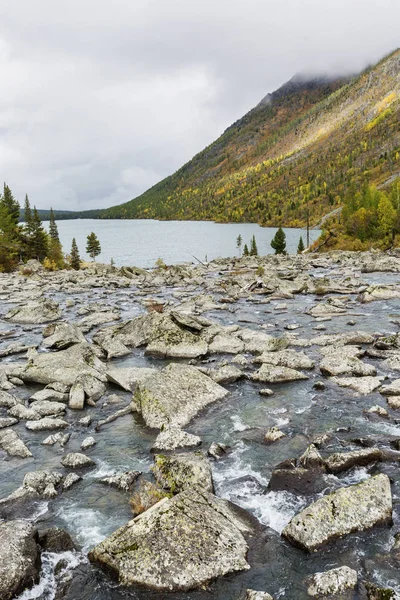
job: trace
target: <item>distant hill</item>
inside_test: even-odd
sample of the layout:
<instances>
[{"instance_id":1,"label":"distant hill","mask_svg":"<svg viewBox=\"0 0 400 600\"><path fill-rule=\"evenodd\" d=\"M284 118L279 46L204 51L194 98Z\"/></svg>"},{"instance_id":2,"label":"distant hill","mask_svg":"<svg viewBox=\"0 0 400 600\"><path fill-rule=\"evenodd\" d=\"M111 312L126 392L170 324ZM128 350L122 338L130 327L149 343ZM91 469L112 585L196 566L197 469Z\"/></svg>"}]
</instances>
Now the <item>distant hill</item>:
<instances>
[{"instance_id":1,"label":"distant hill","mask_svg":"<svg viewBox=\"0 0 400 600\"><path fill-rule=\"evenodd\" d=\"M100 210L82 211L72 211L60 210L54 209L54 212L56 220L63 220L83 218L98 218L101 212ZM38 209L39 216L42 221L48 221L50 218L50 211L46 209ZM24 210L25 209L21 208L20 213L20 222L24 222Z\"/></svg>"},{"instance_id":2,"label":"distant hill","mask_svg":"<svg viewBox=\"0 0 400 600\"><path fill-rule=\"evenodd\" d=\"M308 214L312 224L340 205L349 186L367 181L383 186L400 172L400 49L391 54L353 79L297 76L273 93L268 95L253 109L227 129L219 138L176 172L131 201L100 211L88 211L79 215L106 218L143 218L213 220L221 222L258 222L264 225L304 226Z\"/></svg>"}]
</instances>

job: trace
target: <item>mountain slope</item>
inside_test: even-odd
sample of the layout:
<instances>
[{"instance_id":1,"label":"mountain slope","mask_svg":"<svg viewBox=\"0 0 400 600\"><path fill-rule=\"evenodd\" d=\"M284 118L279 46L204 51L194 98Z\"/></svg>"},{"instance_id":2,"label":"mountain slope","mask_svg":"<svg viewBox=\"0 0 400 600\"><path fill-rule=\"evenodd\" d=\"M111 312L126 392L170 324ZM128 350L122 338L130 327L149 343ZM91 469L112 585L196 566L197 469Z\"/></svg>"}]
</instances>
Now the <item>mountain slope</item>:
<instances>
[{"instance_id":1,"label":"mountain slope","mask_svg":"<svg viewBox=\"0 0 400 600\"><path fill-rule=\"evenodd\" d=\"M366 181L382 185L400 171L400 49L352 80L321 78L308 79L295 77L275 92L267 96L252 110L226 130L224 134L175 173L130 202L101 211L100 216L106 218L210 219L220 221L256 221L265 225L303 226L309 214L311 223L316 223L320 217L340 205L348 187L353 184L360 185Z\"/></svg>"}]
</instances>

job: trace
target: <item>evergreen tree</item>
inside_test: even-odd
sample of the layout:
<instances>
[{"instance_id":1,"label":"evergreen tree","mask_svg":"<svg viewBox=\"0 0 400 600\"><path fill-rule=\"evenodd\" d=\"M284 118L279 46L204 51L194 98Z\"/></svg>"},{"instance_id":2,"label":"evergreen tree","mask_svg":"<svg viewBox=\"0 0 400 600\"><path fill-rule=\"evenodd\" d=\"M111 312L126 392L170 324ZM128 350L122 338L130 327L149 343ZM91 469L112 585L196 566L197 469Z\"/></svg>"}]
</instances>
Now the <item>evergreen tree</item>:
<instances>
[{"instance_id":1,"label":"evergreen tree","mask_svg":"<svg viewBox=\"0 0 400 600\"><path fill-rule=\"evenodd\" d=\"M20 206L18 202L14 197L9 186L4 183L4 189L3 193L2 202L7 209L13 222L16 227L19 221L20 215Z\"/></svg>"},{"instance_id":2,"label":"evergreen tree","mask_svg":"<svg viewBox=\"0 0 400 600\"><path fill-rule=\"evenodd\" d=\"M271 247L275 250L275 254L286 254L286 236L282 228L280 226L271 242Z\"/></svg>"},{"instance_id":3,"label":"evergreen tree","mask_svg":"<svg viewBox=\"0 0 400 600\"><path fill-rule=\"evenodd\" d=\"M35 206L33 211L32 226L32 231L31 242L33 257L41 261L47 256L48 252L48 235L44 229L37 210Z\"/></svg>"},{"instance_id":4,"label":"evergreen tree","mask_svg":"<svg viewBox=\"0 0 400 600\"><path fill-rule=\"evenodd\" d=\"M241 254L242 238L241 234L239 234L236 241L236 247L238 248L239 252L239 257Z\"/></svg>"},{"instance_id":5,"label":"evergreen tree","mask_svg":"<svg viewBox=\"0 0 400 600\"><path fill-rule=\"evenodd\" d=\"M250 255L254 256L258 256L258 250L256 242L255 235L253 235L251 240L250 249Z\"/></svg>"},{"instance_id":6,"label":"evergreen tree","mask_svg":"<svg viewBox=\"0 0 400 600\"><path fill-rule=\"evenodd\" d=\"M15 223L6 206L0 201L0 272L10 272L17 264L19 256L20 245L18 237L16 235Z\"/></svg>"},{"instance_id":7,"label":"evergreen tree","mask_svg":"<svg viewBox=\"0 0 400 600\"><path fill-rule=\"evenodd\" d=\"M301 235L300 237L297 250L297 254L301 254L304 250L305 249L303 239Z\"/></svg>"},{"instance_id":8,"label":"evergreen tree","mask_svg":"<svg viewBox=\"0 0 400 600\"><path fill-rule=\"evenodd\" d=\"M49 229L49 234L52 239L58 241L59 243L59 237L57 225L55 221L55 217L52 208L50 208L50 213L49 222L50 220Z\"/></svg>"},{"instance_id":9,"label":"evergreen tree","mask_svg":"<svg viewBox=\"0 0 400 600\"><path fill-rule=\"evenodd\" d=\"M100 243L95 233L91 232L87 237L87 241L86 250L87 253L94 261L96 256L98 256L101 252L101 248Z\"/></svg>"},{"instance_id":10,"label":"evergreen tree","mask_svg":"<svg viewBox=\"0 0 400 600\"><path fill-rule=\"evenodd\" d=\"M71 251L70 258L70 264L73 269L78 270L80 269L80 257L78 247L75 238L73 238L72 241Z\"/></svg>"},{"instance_id":11,"label":"evergreen tree","mask_svg":"<svg viewBox=\"0 0 400 600\"><path fill-rule=\"evenodd\" d=\"M25 227L28 233L31 232L32 222L32 211L30 206L30 202L27 194L26 193L25 200L24 211L24 215Z\"/></svg>"},{"instance_id":12,"label":"evergreen tree","mask_svg":"<svg viewBox=\"0 0 400 600\"><path fill-rule=\"evenodd\" d=\"M244 245L243 255L245 256L249 256L249 250L247 244Z\"/></svg>"}]
</instances>

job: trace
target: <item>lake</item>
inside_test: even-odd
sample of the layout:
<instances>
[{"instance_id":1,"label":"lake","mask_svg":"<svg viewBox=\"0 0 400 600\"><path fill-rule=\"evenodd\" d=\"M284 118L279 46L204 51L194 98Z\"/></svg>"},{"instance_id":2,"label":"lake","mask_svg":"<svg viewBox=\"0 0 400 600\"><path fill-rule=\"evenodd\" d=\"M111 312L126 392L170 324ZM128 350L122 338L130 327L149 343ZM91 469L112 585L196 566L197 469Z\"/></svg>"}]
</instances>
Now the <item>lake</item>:
<instances>
[{"instance_id":1,"label":"lake","mask_svg":"<svg viewBox=\"0 0 400 600\"><path fill-rule=\"evenodd\" d=\"M72 238L75 236L82 259L90 260L85 251L87 235L93 231L100 240L102 251L98 258L98 262L109 263L112 258L117 266L133 265L145 268L153 267L158 258L162 258L166 264L175 264L180 262L195 261L194 256L203 261L237 254L236 241L239 233L250 248L251 237L255 234L259 254L268 254L273 253L270 243L278 228L264 228L252 223L241 223L223 224L205 221L112 220L79 219L57 221L61 243L65 252L70 253ZM300 234L306 242L305 229L285 229L288 253L296 253ZM313 242L320 234L320 230L312 230L309 239ZM48 223L44 224L48 229Z\"/></svg>"}]
</instances>

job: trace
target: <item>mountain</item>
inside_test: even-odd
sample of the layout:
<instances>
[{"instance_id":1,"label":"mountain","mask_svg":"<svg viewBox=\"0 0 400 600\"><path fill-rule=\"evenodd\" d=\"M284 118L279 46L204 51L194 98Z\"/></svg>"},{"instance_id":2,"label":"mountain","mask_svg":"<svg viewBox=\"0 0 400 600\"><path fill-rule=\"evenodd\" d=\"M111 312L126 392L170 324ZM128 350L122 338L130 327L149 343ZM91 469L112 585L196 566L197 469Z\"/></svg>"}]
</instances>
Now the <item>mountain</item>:
<instances>
[{"instance_id":1,"label":"mountain","mask_svg":"<svg viewBox=\"0 0 400 600\"><path fill-rule=\"evenodd\" d=\"M377 64L367 69L355 78L296 76L276 91L268 95L253 109L227 129L218 139L198 154L174 174L158 183L140 196L126 203L99 212L101 218L143 218L213 220L221 222L258 222L264 225L304 226L308 216L311 224L316 224L321 217L340 206L349 186L359 186L366 182L384 185L400 172L400 50L396 50Z\"/></svg>"}]
</instances>

